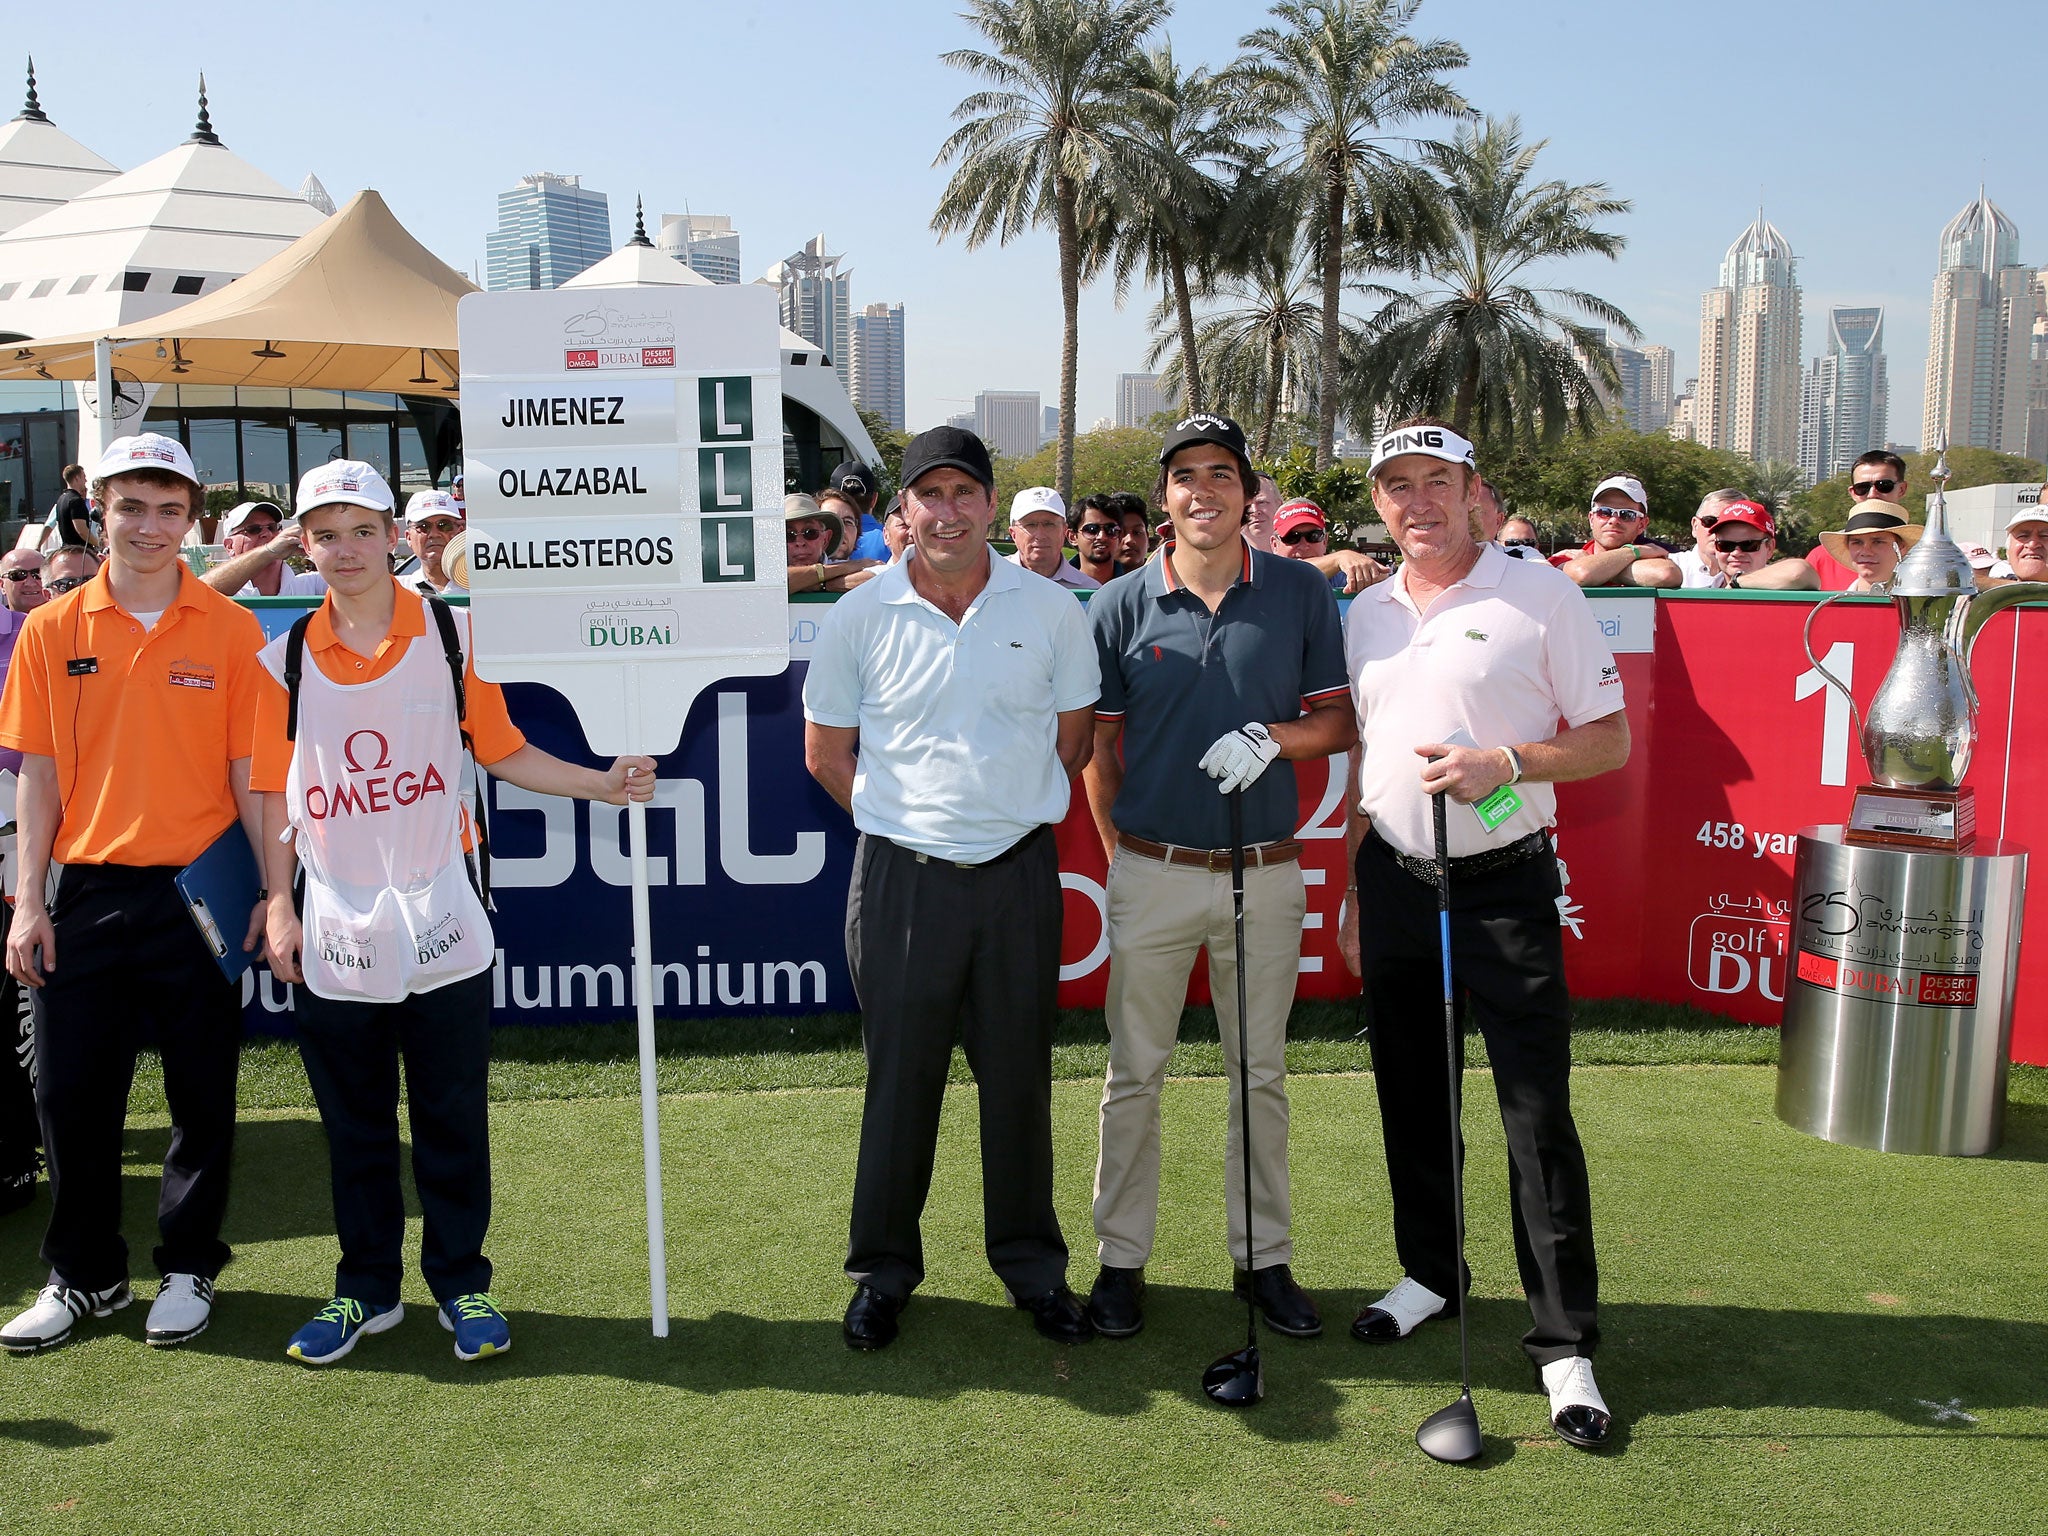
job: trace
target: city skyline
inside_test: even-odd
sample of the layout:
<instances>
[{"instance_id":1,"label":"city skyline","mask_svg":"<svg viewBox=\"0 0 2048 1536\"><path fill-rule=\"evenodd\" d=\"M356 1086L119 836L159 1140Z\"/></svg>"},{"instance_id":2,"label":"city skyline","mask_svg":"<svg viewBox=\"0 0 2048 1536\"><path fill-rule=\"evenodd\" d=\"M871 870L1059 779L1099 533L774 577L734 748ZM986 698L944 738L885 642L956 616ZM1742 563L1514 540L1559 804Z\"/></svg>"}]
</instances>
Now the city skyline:
<instances>
[{"instance_id":1,"label":"city skyline","mask_svg":"<svg viewBox=\"0 0 2048 1536\"><path fill-rule=\"evenodd\" d=\"M170 29L154 40L150 70L123 84L121 113L97 111L99 66L58 14L27 12L13 35L37 59L44 105L59 124L111 164L136 167L178 142L191 123L191 84L205 68L224 136L244 157L289 188L314 171L339 201L375 186L410 230L454 267L480 271L494 192L540 164L567 165L615 198L720 209L762 253L790 250L820 226L858 263L865 293L907 299L918 314L918 344L905 379L909 425L933 425L989 380L1032 384L1050 399L1057 378L1060 308L1049 232L972 252L927 230L946 173L930 164L972 82L937 57L975 37L945 0L885 4L844 38L840 66L852 75L896 82L894 111L862 116L855 135L827 93L758 108L763 83L780 75L786 36L844 19L820 0L793 0L771 13L743 5L687 15L627 5L609 23L645 54L671 48L720 61L686 92L637 94L595 114L545 85L559 75L555 14L527 0L507 0L481 28L460 7L425 15L386 0L363 0L355 26L410 37L426 56L458 60L467 79L533 83L530 109L508 118L474 111L459 91L420 91L398 78L361 81L359 129L338 136L280 63L292 44L274 14L239 0L222 0L204 29ZM1695 375L1699 293L1715 253L1762 199L1798 250L1812 335L1835 305L1885 309L1894 435L1907 438L1921 419L1932 253L1941 228L1983 180L2023 233L2022 260L2048 258L2048 196L2025 134L1958 121L1947 89L1900 93L1878 117L1818 113L1801 118L1804 153L1786 158L1783 122L1770 114L1720 113L1707 133L1695 125L1727 87L1723 62L1695 46L1684 17L1603 0L1585 0L1567 28L1547 14L1491 0L1427 1L1415 23L1426 34L1455 36L1472 56L1455 84L1488 113L1520 113L1530 137L1547 139L1546 174L1604 182L1635 209L1610 223L1630 243L1618 262L1589 259L1545 267L1541 281L1593 290L1630 314L1648 342L1673 346L1675 379ZM1900 0L1814 6L1791 35L1775 7L1731 0L1716 24L1777 39L1745 68L1746 89L1763 100L1801 100L1833 76L1841 34L1905 35L1925 18ZM1118 309L1105 283L1082 293L1080 422L1113 415L1116 374L1143 367L1149 295ZM1684 108L1617 136L1609 101L1568 87L1590 34L1620 77L1658 79L1660 95ZM1165 29L1184 61L1224 64L1260 10L1184 2ZM2015 0L1988 0L1976 17L1984 36L2028 20ZM108 26L146 23L153 13L118 0L102 12ZM818 192L821 165L850 190ZM821 159L819 146L844 143L846 164ZM987 324L990 296L1001 295L1000 324Z\"/></svg>"},{"instance_id":2,"label":"city skyline","mask_svg":"<svg viewBox=\"0 0 2048 1536\"><path fill-rule=\"evenodd\" d=\"M517 185L497 194L498 227L486 234L485 288L490 291L554 289L613 252L607 193L582 185L581 176L541 172L522 176Z\"/></svg>"}]
</instances>

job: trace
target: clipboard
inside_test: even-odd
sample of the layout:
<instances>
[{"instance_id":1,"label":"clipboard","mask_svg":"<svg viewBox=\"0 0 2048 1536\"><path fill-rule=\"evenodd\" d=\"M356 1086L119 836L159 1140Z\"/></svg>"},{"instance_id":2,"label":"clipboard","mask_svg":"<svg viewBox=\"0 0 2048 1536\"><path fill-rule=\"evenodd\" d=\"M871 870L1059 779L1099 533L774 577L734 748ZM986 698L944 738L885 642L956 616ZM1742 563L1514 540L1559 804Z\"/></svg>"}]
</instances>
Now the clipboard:
<instances>
[{"instance_id":1,"label":"clipboard","mask_svg":"<svg viewBox=\"0 0 2048 1536\"><path fill-rule=\"evenodd\" d=\"M239 819L231 825L198 857L176 874L174 881L202 937L227 980L236 983L262 952L245 953L240 946L250 914L262 886L254 855Z\"/></svg>"}]
</instances>

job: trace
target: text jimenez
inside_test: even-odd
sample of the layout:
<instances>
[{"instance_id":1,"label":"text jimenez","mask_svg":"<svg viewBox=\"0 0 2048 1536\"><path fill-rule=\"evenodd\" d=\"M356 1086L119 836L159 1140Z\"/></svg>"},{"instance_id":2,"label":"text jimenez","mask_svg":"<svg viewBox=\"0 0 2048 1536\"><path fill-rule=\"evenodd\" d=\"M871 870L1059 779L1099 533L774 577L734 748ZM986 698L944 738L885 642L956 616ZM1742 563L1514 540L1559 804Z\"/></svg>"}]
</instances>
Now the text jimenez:
<instances>
[{"instance_id":1,"label":"text jimenez","mask_svg":"<svg viewBox=\"0 0 2048 1536\"><path fill-rule=\"evenodd\" d=\"M593 395L587 396L514 397L508 401L500 424L507 428L539 426L625 425L623 395Z\"/></svg>"}]
</instances>

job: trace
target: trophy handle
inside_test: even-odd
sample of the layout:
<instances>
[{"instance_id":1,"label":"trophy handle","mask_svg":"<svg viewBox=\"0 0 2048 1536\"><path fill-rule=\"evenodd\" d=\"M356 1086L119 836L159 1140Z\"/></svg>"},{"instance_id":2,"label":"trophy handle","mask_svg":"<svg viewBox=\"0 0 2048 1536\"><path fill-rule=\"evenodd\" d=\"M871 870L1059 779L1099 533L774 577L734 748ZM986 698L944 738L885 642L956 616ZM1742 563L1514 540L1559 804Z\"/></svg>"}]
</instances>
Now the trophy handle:
<instances>
[{"instance_id":1,"label":"trophy handle","mask_svg":"<svg viewBox=\"0 0 2048 1536\"><path fill-rule=\"evenodd\" d=\"M1811 630L1821 611L1834 602L1850 594L1846 590L1832 594L1811 608L1802 632L1802 644L1813 668L1829 685L1842 694L1849 706L1856 740L1861 741L1863 728L1859 708L1849 687L1827 670L1813 649L1811 642Z\"/></svg>"}]
</instances>

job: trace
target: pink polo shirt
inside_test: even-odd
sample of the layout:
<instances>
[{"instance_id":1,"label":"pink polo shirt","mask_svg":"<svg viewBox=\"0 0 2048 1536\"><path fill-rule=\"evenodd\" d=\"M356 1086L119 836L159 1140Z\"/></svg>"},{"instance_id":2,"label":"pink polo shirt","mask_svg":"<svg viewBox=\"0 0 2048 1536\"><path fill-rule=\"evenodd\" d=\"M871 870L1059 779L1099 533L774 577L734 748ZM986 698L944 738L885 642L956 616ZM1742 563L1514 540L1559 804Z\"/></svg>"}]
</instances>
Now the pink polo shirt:
<instances>
[{"instance_id":1,"label":"pink polo shirt","mask_svg":"<svg viewBox=\"0 0 2048 1536\"><path fill-rule=\"evenodd\" d=\"M1549 571L1487 545L1466 578L1436 597L1426 615L1416 610L1401 573L1355 596L1346 623L1346 656L1364 749L1359 805L1383 838L1398 851L1427 858L1435 852L1430 798L1421 787L1422 760L1413 749L1462 731L1481 748L1538 742L1623 709L1621 676L1582 591ZM1523 806L1490 835L1469 807L1452 803L1448 818L1449 853L1460 858L1505 845L1555 823L1555 790L1550 784L1526 782L1515 787Z\"/></svg>"}]
</instances>

